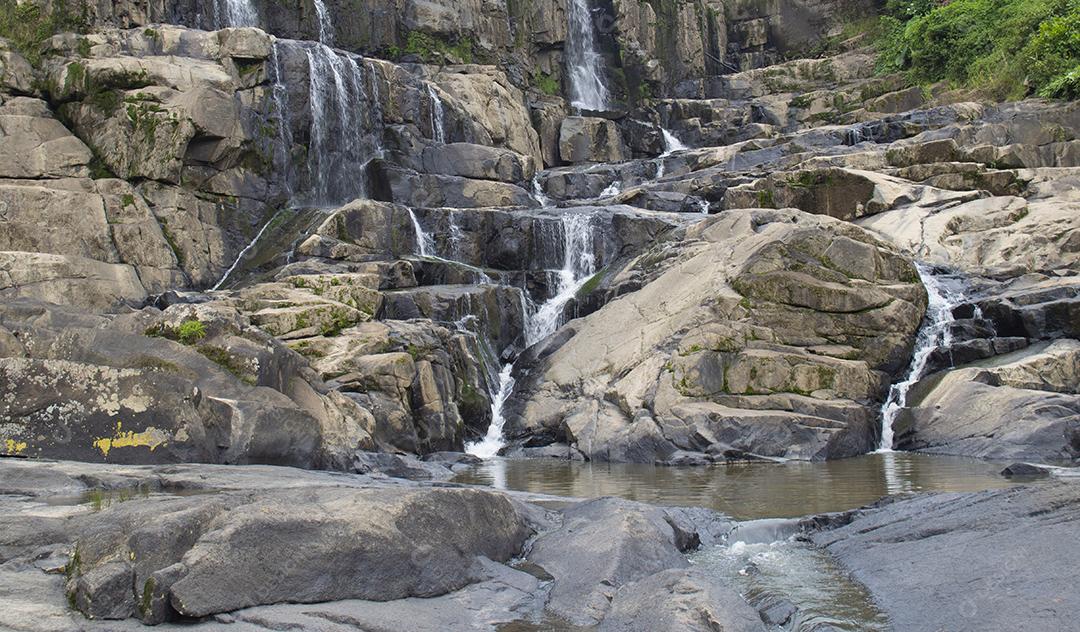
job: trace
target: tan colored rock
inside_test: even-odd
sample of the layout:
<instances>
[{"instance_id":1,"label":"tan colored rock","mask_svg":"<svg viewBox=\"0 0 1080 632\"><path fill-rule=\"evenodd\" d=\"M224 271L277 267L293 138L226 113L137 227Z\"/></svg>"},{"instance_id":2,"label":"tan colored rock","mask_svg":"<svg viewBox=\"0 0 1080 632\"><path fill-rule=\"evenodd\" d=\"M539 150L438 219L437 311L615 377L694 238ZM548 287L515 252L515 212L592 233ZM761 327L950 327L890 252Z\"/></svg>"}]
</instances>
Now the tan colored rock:
<instances>
[{"instance_id":1,"label":"tan colored rock","mask_svg":"<svg viewBox=\"0 0 1080 632\"><path fill-rule=\"evenodd\" d=\"M15 298L31 298L58 304L77 306L95 310L107 310L122 302L141 303L148 295L133 266L107 263L75 256L66 256L33 252L0 252L0 293L8 300Z\"/></svg>"},{"instance_id":2,"label":"tan colored rock","mask_svg":"<svg viewBox=\"0 0 1080 632\"><path fill-rule=\"evenodd\" d=\"M628 152L622 140L617 127L613 122L602 118L582 117L567 117L562 121L559 139L559 153L563 162L574 164L589 162L617 162L628 159Z\"/></svg>"},{"instance_id":3,"label":"tan colored rock","mask_svg":"<svg viewBox=\"0 0 1080 632\"><path fill-rule=\"evenodd\" d=\"M898 447L925 452L1004 460L1021 459L1041 462L1076 459L1080 452L1080 341L1062 339L999 357L978 367L962 367L925 379L914 388L909 399L912 405L896 421Z\"/></svg>"},{"instance_id":4,"label":"tan colored rock","mask_svg":"<svg viewBox=\"0 0 1080 632\"><path fill-rule=\"evenodd\" d=\"M92 157L89 148L58 121L53 116L44 102L28 98L16 98L6 102L0 110L0 178L35 178L86 177L89 173L88 165Z\"/></svg>"},{"instance_id":5,"label":"tan colored rock","mask_svg":"<svg viewBox=\"0 0 1080 632\"><path fill-rule=\"evenodd\" d=\"M875 439L877 407L885 393L887 375L903 369L926 301L911 264L865 232L843 222L793 211L728 211L689 229L686 240L638 290L569 325L538 348L538 365L528 367L511 401L510 436L550 433L566 440L592 460L650 461L666 459L674 450L713 451L716 455L749 453L803 459L834 458L867 450Z\"/></svg>"},{"instance_id":6,"label":"tan colored rock","mask_svg":"<svg viewBox=\"0 0 1080 632\"><path fill-rule=\"evenodd\" d=\"M453 98L455 102L463 108L467 117L481 126L487 137L478 139L479 143L499 147L504 147L533 158L537 164L542 160L539 138L531 123L524 96L509 80L503 72L494 67L470 65L444 68L434 77L434 81Z\"/></svg>"}]
</instances>

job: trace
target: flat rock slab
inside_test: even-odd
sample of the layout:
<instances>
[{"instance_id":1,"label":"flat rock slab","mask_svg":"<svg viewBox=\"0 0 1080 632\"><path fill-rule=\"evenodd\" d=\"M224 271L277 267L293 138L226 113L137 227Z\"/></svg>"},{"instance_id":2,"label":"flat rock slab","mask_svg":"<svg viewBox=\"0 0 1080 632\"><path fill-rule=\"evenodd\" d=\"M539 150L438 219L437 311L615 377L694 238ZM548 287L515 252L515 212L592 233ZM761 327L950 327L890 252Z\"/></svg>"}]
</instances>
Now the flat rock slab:
<instances>
[{"instance_id":1,"label":"flat rock slab","mask_svg":"<svg viewBox=\"0 0 1080 632\"><path fill-rule=\"evenodd\" d=\"M1047 630L1074 629L1080 610L1080 593L1076 589L1076 570L1080 565L1080 548L1075 544L1080 531L1080 484L1068 482L967 494L932 494L899 501L863 513L846 526L813 535L814 542L826 548L867 587L896 630L928 631Z\"/></svg>"}]
</instances>

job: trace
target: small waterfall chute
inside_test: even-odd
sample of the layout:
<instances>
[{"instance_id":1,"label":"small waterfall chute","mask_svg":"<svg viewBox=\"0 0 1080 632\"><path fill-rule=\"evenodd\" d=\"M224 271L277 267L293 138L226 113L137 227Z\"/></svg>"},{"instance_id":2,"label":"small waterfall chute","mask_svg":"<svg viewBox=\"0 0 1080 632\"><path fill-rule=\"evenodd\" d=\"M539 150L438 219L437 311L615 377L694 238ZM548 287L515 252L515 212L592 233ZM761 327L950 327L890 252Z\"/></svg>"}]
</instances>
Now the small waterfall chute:
<instances>
[{"instance_id":1,"label":"small waterfall chute","mask_svg":"<svg viewBox=\"0 0 1080 632\"><path fill-rule=\"evenodd\" d=\"M900 412L906 408L909 390L924 377L933 352L940 347L952 345L953 337L951 325L956 321L952 310L964 300L964 294L952 291L926 264L916 263L917 270L928 296L928 304L923 324L918 333L908 372L902 380L892 385L885 403L882 408L881 441L878 452L892 452L895 437L894 424Z\"/></svg>"},{"instance_id":2,"label":"small waterfall chute","mask_svg":"<svg viewBox=\"0 0 1080 632\"><path fill-rule=\"evenodd\" d=\"M234 261L215 285L210 290L215 291L220 290L248 254L253 250L269 227L272 225L285 209L281 209L270 218L260 229L249 243L238 254Z\"/></svg>"},{"instance_id":3,"label":"small waterfall chute","mask_svg":"<svg viewBox=\"0 0 1080 632\"><path fill-rule=\"evenodd\" d=\"M418 255L422 257L430 257L435 255L435 244L432 235L425 232L414 210L410 207L408 211L413 226L417 244Z\"/></svg>"},{"instance_id":4,"label":"small waterfall chute","mask_svg":"<svg viewBox=\"0 0 1080 632\"><path fill-rule=\"evenodd\" d=\"M566 46L566 63L571 89L571 105L576 108L585 110L602 111L608 107L609 94L603 78L603 57L597 50L596 37L589 0L569 0L567 8L568 16L568 32Z\"/></svg>"},{"instance_id":5,"label":"small waterfall chute","mask_svg":"<svg viewBox=\"0 0 1080 632\"><path fill-rule=\"evenodd\" d=\"M666 157L678 151L685 151L689 149L686 145L679 140L673 133L665 128L661 128L662 136L664 141L665 149L661 157Z\"/></svg>"},{"instance_id":6,"label":"small waterfall chute","mask_svg":"<svg viewBox=\"0 0 1080 632\"><path fill-rule=\"evenodd\" d=\"M441 144L446 144L445 119L445 105L432 84L428 83L427 88L430 103L431 115L431 123L433 140Z\"/></svg>"},{"instance_id":7,"label":"small waterfall chute","mask_svg":"<svg viewBox=\"0 0 1080 632\"><path fill-rule=\"evenodd\" d=\"M330 46L334 45L335 34L328 9L325 4L324 0L314 0L314 6L319 25L319 41L324 44Z\"/></svg>"}]
</instances>

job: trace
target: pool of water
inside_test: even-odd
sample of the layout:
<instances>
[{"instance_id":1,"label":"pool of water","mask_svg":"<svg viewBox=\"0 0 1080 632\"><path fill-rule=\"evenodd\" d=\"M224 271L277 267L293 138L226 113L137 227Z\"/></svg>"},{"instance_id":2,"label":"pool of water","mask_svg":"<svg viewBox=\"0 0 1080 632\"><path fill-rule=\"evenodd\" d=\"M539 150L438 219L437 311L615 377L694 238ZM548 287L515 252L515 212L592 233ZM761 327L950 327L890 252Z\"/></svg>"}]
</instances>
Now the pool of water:
<instances>
[{"instance_id":1,"label":"pool of water","mask_svg":"<svg viewBox=\"0 0 1080 632\"><path fill-rule=\"evenodd\" d=\"M793 462L716 465L705 467L680 468L630 464L587 463L531 459L492 459L458 474L454 482L485 485L495 488L582 498L615 496L648 503L675 506L701 506L716 509L736 519L786 518L858 508L890 494L926 491L978 491L1009 486L1014 483L998 474L1006 464L959 458L900 453L886 453L820 463Z\"/></svg>"},{"instance_id":2,"label":"pool of water","mask_svg":"<svg viewBox=\"0 0 1080 632\"><path fill-rule=\"evenodd\" d=\"M722 585L736 589L752 606L778 617L768 629L803 632L830 630L849 632L884 632L892 628L864 586L851 579L845 570L828 554L796 536L797 523L790 518L859 508L890 494L931 491L962 492L1006 487L1016 483L999 475L1005 464L958 458L886 452L840 461L817 463L798 462L716 465L707 467L668 468L629 464L584 463L549 460L492 459L461 473L454 482L485 485L503 489L581 498L616 496L657 505L710 507L743 522L729 537L728 543L704 548L690 555L690 562ZM522 629L567 630L571 628L549 624Z\"/></svg>"}]
</instances>

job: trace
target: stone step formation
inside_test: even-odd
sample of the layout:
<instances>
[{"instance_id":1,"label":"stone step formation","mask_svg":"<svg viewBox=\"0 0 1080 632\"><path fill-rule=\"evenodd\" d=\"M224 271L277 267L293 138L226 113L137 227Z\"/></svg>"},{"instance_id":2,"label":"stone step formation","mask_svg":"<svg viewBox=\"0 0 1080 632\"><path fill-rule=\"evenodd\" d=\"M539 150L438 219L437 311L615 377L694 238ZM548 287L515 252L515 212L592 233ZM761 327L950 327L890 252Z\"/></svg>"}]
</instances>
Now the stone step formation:
<instances>
[{"instance_id":1,"label":"stone step formation","mask_svg":"<svg viewBox=\"0 0 1080 632\"><path fill-rule=\"evenodd\" d=\"M21 560L0 586L17 586L21 610L0 622L22 630L66 629L90 619L191 622L254 629L356 618L342 628L386 629L415 612L417 629L471 629L516 621L546 629L659 629L639 602L674 594L688 600L671 629L693 629L691 609L726 629L757 629L776 612L684 568L686 552L731 527L725 516L602 500L543 513L534 497L432 486L483 456L658 465L823 461L894 449L998 460L1075 464L1080 452L1080 107L1075 101L985 102L942 85L929 89L876 69L877 51L839 16L878 12L865 0L729 7L715 1L490 3L226 0L149 3L96 2L32 51L0 37L0 456L66 461L53 467L2 460L0 494L55 496L135 489L151 497L89 515L44 516L16 502L2 562ZM242 534L273 541L310 517L311 550L294 559ZM463 539L430 560L415 552L439 547L406 523L450 525ZM377 577L316 579L345 550L354 567L374 560ZM280 554L280 567L251 574L242 559ZM431 597L455 604L447 621L409 597ZM336 602L317 617L274 604ZM345 541L376 535L391 541L378 552ZM66 593L75 611L28 595ZM347 480L262 465L350 473ZM38 575L55 557L68 577ZM63 25L71 2L45 8ZM469 515L489 521L479 540ZM844 556L872 548L856 539Z\"/></svg>"}]
</instances>

